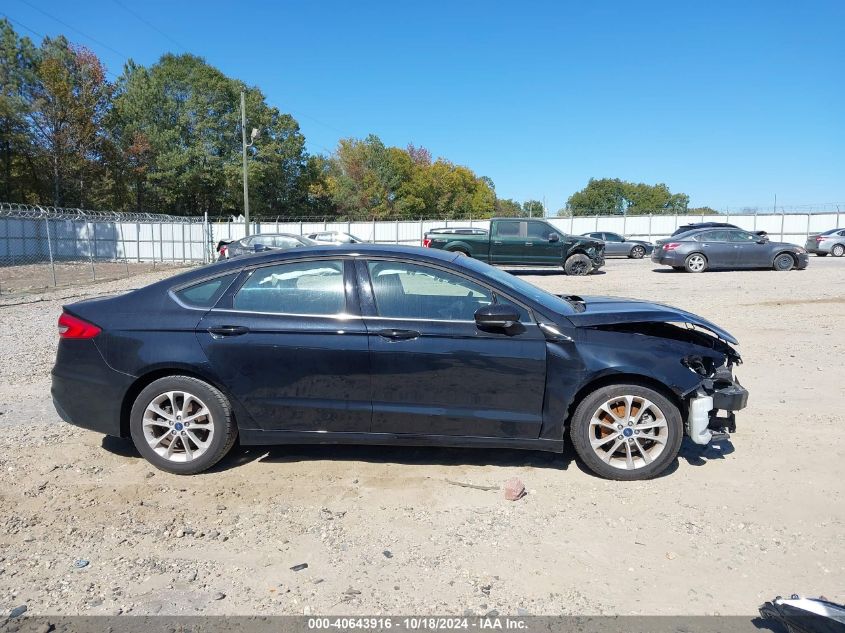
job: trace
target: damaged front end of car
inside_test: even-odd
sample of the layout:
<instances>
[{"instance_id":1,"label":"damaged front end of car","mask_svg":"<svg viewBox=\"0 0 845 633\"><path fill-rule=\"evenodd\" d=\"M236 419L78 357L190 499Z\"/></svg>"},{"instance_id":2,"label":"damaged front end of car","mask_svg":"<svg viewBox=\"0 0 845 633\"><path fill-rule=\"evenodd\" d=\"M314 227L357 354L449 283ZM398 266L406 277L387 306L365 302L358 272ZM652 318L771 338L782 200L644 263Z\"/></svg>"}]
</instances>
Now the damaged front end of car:
<instances>
[{"instance_id":1,"label":"damaged front end of car","mask_svg":"<svg viewBox=\"0 0 845 633\"><path fill-rule=\"evenodd\" d=\"M748 392L740 383L733 371L734 366L741 363L741 358L728 344L722 343L725 350L725 363L715 368L712 357L703 357L699 355L686 356L682 360L682 364L703 379L695 390L688 398L688 413L686 423L686 433L693 442L702 445L727 439L736 431L735 412L747 406Z\"/></svg>"},{"instance_id":2,"label":"damaged front end of car","mask_svg":"<svg viewBox=\"0 0 845 633\"><path fill-rule=\"evenodd\" d=\"M577 297L578 306L569 319L586 334L587 342L585 364L601 373L610 372L644 374L659 381L673 391L684 407L686 433L695 444L703 445L727 439L736 429L735 412L747 407L748 393L734 374L735 367L743 361L732 345L738 343L734 337L714 324L692 313L659 304L601 297Z\"/></svg>"}]
</instances>

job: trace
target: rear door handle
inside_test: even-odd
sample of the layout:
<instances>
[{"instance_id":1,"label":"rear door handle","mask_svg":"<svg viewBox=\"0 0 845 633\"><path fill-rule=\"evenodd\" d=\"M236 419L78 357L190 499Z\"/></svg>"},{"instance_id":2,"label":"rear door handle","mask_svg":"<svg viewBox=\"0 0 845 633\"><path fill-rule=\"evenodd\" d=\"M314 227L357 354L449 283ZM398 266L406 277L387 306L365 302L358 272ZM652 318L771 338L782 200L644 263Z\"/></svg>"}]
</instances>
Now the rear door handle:
<instances>
[{"instance_id":1,"label":"rear door handle","mask_svg":"<svg viewBox=\"0 0 845 633\"><path fill-rule=\"evenodd\" d=\"M417 338L421 335L419 331L398 329L383 329L376 332L380 337L395 341L408 340L412 340Z\"/></svg>"},{"instance_id":2,"label":"rear door handle","mask_svg":"<svg viewBox=\"0 0 845 633\"><path fill-rule=\"evenodd\" d=\"M249 332L249 328L244 326L223 325L221 326L210 327L206 330L215 337L222 337L243 335Z\"/></svg>"},{"instance_id":3,"label":"rear door handle","mask_svg":"<svg viewBox=\"0 0 845 633\"><path fill-rule=\"evenodd\" d=\"M535 244L532 242L525 242L525 246L532 246Z\"/></svg>"}]
</instances>

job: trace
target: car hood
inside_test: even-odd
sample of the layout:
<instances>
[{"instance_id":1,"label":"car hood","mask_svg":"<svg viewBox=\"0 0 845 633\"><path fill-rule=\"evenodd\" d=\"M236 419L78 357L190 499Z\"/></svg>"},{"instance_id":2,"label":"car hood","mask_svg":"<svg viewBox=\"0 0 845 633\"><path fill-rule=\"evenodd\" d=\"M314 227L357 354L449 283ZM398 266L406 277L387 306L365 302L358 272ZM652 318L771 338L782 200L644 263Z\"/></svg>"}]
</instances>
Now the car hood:
<instances>
[{"instance_id":1,"label":"car hood","mask_svg":"<svg viewBox=\"0 0 845 633\"><path fill-rule=\"evenodd\" d=\"M662 322L673 323L688 323L709 331L728 343L737 344L738 342L731 334L713 323L692 313L666 305L637 300L612 297L592 296L581 297L563 296L576 305L576 312L566 316L577 327L587 327L627 323Z\"/></svg>"}]
</instances>

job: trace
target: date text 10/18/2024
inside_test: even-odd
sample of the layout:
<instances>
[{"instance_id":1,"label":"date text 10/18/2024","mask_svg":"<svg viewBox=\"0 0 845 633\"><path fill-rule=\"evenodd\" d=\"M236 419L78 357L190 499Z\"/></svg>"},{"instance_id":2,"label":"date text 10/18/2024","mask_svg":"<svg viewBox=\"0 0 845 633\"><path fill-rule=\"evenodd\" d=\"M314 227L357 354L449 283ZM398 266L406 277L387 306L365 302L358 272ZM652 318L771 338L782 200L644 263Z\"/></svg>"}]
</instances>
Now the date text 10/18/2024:
<instances>
[{"instance_id":1,"label":"date text 10/18/2024","mask_svg":"<svg viewBox=\"0 0 845 633\"><path fill-rule=\"evenodd\" d=\"M434 631L457 630L527 630L528 626L525 619L519 618L485 616L469 618L465 617L341 617L333 618L323 617L309 618L306 623L309 630L387 630L392 629L413 631L414 630L430 630Z\"/></svg>"}]
</instances>

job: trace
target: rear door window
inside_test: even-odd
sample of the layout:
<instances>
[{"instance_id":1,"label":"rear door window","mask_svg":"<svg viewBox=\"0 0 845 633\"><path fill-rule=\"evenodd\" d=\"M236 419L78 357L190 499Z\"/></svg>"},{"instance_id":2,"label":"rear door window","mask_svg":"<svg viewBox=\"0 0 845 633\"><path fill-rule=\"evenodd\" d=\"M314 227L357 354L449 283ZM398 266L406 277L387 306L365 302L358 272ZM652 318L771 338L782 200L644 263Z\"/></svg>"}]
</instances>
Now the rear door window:
<instances>
[{"instance_id":1,"label":"rear door window","mask_svg":"<svg viewBox=\"0 0 845 633\"><path fill-rule=\"evenodd\" d=\"M321 260L316 261L288 263L254 269L233 298L233 309L242 311L297 315L334 315L343 314L346 310L343 276L343 262L339 260Z\"/></svg>"},{"instance_id":2,"label":"rear door window","mask_svg":"<svg viewBox=\"0 0 845 633\"><path fill-rule=\"evenodd\" d=\"M520 221L499 221L494 224L494 236L499 237L518 237L520 233Z\"/></svg>"}]
</instances>

